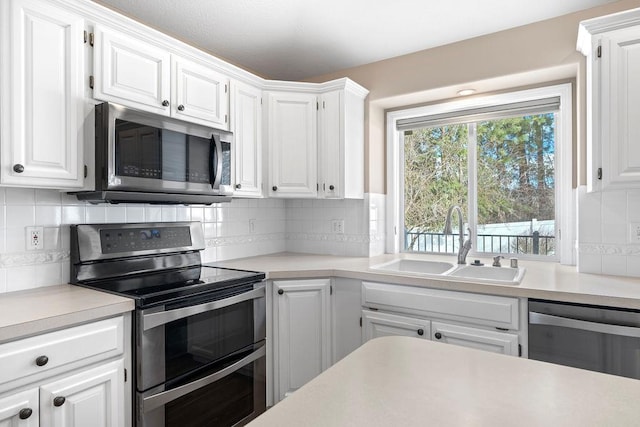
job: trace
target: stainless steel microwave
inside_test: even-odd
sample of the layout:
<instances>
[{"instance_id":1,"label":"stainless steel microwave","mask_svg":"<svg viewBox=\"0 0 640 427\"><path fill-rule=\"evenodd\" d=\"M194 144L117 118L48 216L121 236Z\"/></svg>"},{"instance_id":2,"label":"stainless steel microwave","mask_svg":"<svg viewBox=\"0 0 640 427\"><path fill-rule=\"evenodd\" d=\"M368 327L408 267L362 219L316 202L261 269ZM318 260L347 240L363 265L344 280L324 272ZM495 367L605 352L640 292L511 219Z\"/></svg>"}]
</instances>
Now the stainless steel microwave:
<instances>
[{"instance_id":1,"label":"stainless steel microwave","mask_svg":"<svg viewBox=\"0 0 640 427\"><path fill-rule=\"evenodd\" d=\"M94 202L181 203L185 204L200 203L205 204L228 201L232 192L231 179L231 152L234 138L231 133L154 114L142 112L111 103L103 103L95 106L95 191L75 193L79 199Z\"/></svg>"}]
</instances>

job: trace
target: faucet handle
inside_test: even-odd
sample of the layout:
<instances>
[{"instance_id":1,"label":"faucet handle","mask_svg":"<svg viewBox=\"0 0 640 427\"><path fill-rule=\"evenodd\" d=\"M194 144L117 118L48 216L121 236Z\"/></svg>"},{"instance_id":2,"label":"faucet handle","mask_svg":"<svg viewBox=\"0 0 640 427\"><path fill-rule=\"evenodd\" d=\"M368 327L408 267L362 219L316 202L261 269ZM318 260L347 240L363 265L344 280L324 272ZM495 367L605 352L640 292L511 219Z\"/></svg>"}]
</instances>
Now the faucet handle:
<instances>
[{"instance_id":1,"label":"faucet handle","mask_svg":"<svg viewBox=\"0 0 640 427\"><path fill-rule=\"evenodd\" d=\"M501 265L500 260L505 258L503 257L505 256L499 255L493 257L493 264L491 264L495 267L501 267Z\"/></svg>"}]
</instances>

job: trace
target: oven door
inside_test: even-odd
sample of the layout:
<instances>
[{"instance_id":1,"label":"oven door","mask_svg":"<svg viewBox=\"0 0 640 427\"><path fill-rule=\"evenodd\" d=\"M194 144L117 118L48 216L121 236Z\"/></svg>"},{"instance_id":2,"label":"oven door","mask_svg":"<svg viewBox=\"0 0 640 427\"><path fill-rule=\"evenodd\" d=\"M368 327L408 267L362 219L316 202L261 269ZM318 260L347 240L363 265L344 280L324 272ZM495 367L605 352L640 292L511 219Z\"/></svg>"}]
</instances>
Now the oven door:
<instances>
[{"instance_id":1,"label":"oven door","mask_svg":"<svg viewBox=\"0 0 640 427\"><path fill-rule=\"evenodd\" d=\"M211 366L193 378L185 378L173 384L160 386L143 393L136 392L137 427L165 427L238 426L246 424L266 410L266 344L264 340Z\"/></svg>"},{"instance_id":2,"label":"oven door","mask_svg":"<svg viewBox=\"0 0 640 427\"><path fill-rule=\"evenodd\" d=\"M211 366L265 339L266 329L265 286L264 281L236 286L204 295L185 298L179 301L138 311L136 317L136 390L142 392L170 382L179 382L183 379L209 370Z\"/></svg>"}]
</instances>

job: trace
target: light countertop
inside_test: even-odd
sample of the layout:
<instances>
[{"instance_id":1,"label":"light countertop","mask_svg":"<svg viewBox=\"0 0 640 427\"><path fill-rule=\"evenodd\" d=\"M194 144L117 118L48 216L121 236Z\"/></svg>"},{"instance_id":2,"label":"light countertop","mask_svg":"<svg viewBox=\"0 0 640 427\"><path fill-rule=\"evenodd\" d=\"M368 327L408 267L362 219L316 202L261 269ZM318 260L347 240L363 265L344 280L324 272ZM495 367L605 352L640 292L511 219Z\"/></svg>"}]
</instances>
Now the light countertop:
<instances>
[{"instance_id":1,"label":"light countertop","mask_svg":"<svg viewBox=\"0 0 640 427\"><path fill-rule=\"evenodd\" d=\"M249 424L253 427L320 426L485 426L602 426L607 425L624 426L639 425L640 381L552 364L407 337L384 337L369 341Z\"/></svg>"},{"instance_id":2,"label":"light countertop","mask_svg":"<svg viewBox=\"0 0 640 427\"><path fill-rule=\"evenodd\" d=\"M55 285L36 289L0 294L0 342L85 322L91 321L124 313L134 309L134 300L73 285Z\"/></svg>"},{"instance_id":3,"label":"light countertop","mask_svg":"<svg viewBox=\"0 0 640 427\"><path fill-rule=\"evenodd\" d=\"M418 274L402 273L372 269L371 267L400 258L456 262L456 255L388 254L369 258L363 257L347 257L281 253L277 254L212 263L217 266L262 271L266 273L268 279L284 279L326 277L339 277L445 289L499 295L544 299L627 308L640 309L640 279L627 277L578 273L575 266L566 266L551 262L527 261L520 260L519 265L526 268L525 277L519 285L476 283L469 279L455 278L436 278ZM491 259L479 258L487 264L491 264Z\"/></svg>"}]
</instances>

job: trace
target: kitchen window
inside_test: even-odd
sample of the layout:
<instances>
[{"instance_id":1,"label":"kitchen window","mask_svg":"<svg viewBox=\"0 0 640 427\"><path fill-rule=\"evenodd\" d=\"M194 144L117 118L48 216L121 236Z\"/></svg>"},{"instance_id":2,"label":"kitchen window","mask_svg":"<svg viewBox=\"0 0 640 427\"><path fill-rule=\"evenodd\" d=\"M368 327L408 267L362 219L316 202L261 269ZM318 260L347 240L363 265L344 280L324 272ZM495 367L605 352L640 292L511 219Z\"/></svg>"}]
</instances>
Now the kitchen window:
<instances>
[{"instance_id":1,"label":"kitchen window","mask_svg":"<svg viewBox=\"0 0 640 427\"><path fill-rule=\"evenodd\" d=\"M388 252L399 251L454 254L458 252L458 225L454 226L453 235L442 232L450 206L459 206L464 214L463 232L472 242L472 255L485 256L496 255L573 263L573 213L571 167L572 126L571 119L571 85L566 84L503 94L470 98L387 113L388 139ZM453 224L458 224L455 214Z\"/></svg>"}]
</instances>

